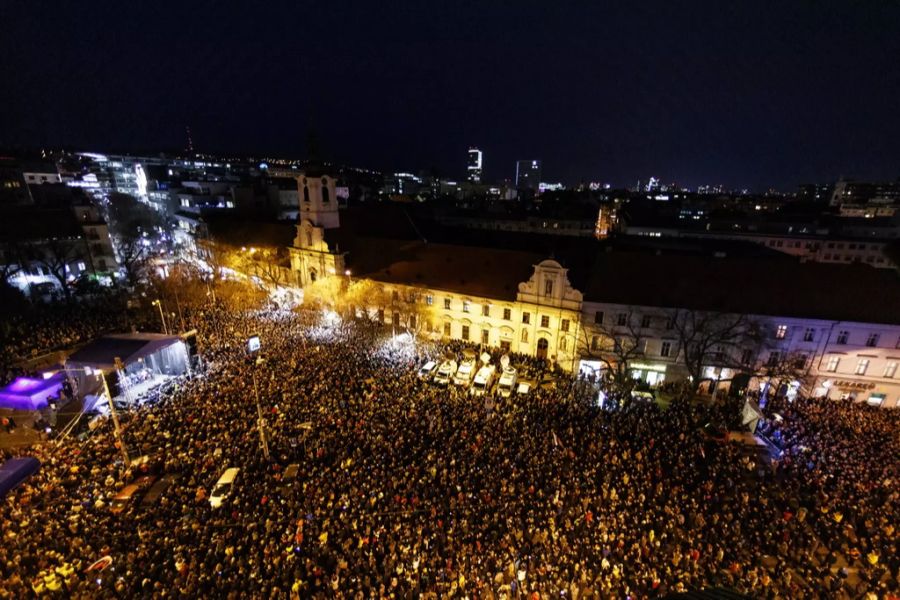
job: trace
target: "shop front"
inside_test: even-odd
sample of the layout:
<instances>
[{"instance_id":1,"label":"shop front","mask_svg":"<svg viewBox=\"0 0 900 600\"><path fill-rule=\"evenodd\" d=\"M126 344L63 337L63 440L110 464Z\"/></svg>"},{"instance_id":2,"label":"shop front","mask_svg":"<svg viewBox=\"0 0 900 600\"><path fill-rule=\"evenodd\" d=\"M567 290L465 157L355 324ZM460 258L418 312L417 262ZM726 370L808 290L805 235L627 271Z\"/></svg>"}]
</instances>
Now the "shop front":
<instances>
[{"instance_id":1,"label":"shop front","mask_svg":"<svg viewBox=\"0 0 900 600\"><path fill-rule=\"evenodd\" d=\"M870 381L834 378L822 380L814 389L814 396L837 400L847 400L857 402L865 402L872 406L884 407L900 405L900 386L894 385L885 385Z\"/></svg>"},{"instance_id":2,"label":"shop front","mask_svg":"<svg viewBox=\"0 0 900 600\"><path fill-rule=\"evenodd\" d=\"M656 387L665 381L667 366L665 363L643 363L638 362L629 364L629 373L632 378L647 384L652 387Z\"/></svg>"}]
</instances>

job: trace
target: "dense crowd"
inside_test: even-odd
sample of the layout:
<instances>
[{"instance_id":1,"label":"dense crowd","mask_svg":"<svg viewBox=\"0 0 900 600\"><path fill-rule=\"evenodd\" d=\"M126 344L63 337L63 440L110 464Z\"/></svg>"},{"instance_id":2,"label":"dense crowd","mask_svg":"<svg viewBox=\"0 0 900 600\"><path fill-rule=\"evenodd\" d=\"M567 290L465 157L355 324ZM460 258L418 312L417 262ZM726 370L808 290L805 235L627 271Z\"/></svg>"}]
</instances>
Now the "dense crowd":
<instances>
[{"instance_id":1,"label":"dense crowd","mask_svg":"<svg viewBox=\"0 0 900 600\"><path fill-rule=\"evenodd\" d=\"M26 598L41 592L74 598L214 597L231 598L647 598L718 585L761 598L889 598L898 591L898 412L827 402L773 403L785 451L779 461L758 463L738 445L712 441L702 429L709 422L728 422L740 407L674 400L665 411L652 403L627 403L613 411L597 408L592 388L558 373L554 384L487 406L458 388L438 389L417 377L416 368L434 349L388 350L378 337L348 328L328 330L292 313L236 316L210 312L197 319L205 367L163 404L126 411L120 418L129 450L151 456L143 471L179 476L156 505L112 514L110 499L138 474L122 465L109 422L80 440L19 450L45 462L38 474L12 495L0 516L0 598ZM213 484L228 466L242 469L229 499L218 509L207 501ZM262 457L256 422L255 388L266 418L272 459ZM254 333L262 337L261 361L247 360L243 340ZM85 573L87 566L107 554L113 562L105 571ZM289 464L300 465L298 480L282 486L282 475ZM546 369L530 363L522 366L542 377Z\"/></svg>"},{"instance_id":2,"label":"dense crowd","mask_svg":"<svg viewBox=\"0 0 900 600\"><path fill-rule=\"evenodd\" d=\"M141 330L157 330L160 318L149 308L130 307L124 295L111 293L86 299L78 299L71 302L46 305L38 303L20 312L7 311L0 315L0 383L4 383L23 373L23 369L15 365L34 357L58 350L67 349L90 340L104 333L128 331L134 326Z\"/></svg>"}]
</instances>

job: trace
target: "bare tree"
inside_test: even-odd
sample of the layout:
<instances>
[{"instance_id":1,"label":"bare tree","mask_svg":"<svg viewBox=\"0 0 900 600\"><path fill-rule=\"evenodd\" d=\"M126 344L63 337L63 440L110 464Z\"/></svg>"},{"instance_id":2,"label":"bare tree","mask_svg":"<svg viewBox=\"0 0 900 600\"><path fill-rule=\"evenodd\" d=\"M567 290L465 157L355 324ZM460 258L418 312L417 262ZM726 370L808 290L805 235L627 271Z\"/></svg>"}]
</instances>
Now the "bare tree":
<instances>
[{"instance_id":1,"label":"bare tree","mask_svg":"<svg viewBox=\"0 0 900 600\"><path fill-rule=\"evenodd\" d=\"M695 391L699 388L701 383L709 378L703 376L705 367L728 368L738 370L752 369L752 362L755 358L762 337L760 325L745 315L683 309L677 309L669 312L670 324L678 339L680 356L689 374Z\"/></svg>"},{"instance_id":2,"label":"bare tree","mask_svg":"<svg viewBox=\"0 0 900 600\"><path fill-rule=\"evenodd\" d=\"M133 237L131 238L119 238L117 241L118 256L121 264L126 274L126 278L130 286L136 286L146 276L148 267L150 263L150 255L149 248L143 242L143 238L139 237Z\"/></svg>"},{"instance_id":3,"label":"bare tree","mask_svg":"<svg viewBox=\"0 0 900 600\"><path fill-rule=\"evenodd\" d=\"M618 392L629 392L634 385L634 381L629 372L629 364L644 357L647 338L644 329L635 325L636 319L631 310L626 314L624 323L620 325L617 317L616 325L612 326L602 323L587 324L579 329L579 355L598 361L603 365L605 377Z\"/></svg>"},{"instance_id":4,"label":"bare tree","mask_svg":"<svg viewBox=\"0 0 900 600\"><path fill-rule=\"evenodd\" d=\"M66 300L71 299L71 289L68 283L69 265L87 256L87 248L83 239L75 238L53 238L26 250L26 256L33 262L42 266L59 282Z\"/></svg>"},{"instance_id":5,"label":"bare tree","mask_svg":"<svg viewBox=\"0 0 900 600\"><path fill-rule=\"evenodd\" d=\"M22 249L18 243L12 239L4 242L0 248L0 282L7 283L23 269L23 256Z\"/></svg>"},{"instance_id":6,"label":"bare tree","mask_svg":"<svg viewBox=\"0 0 900 600\"><path fill-rule=\"evenodd\" d=\"M756 370L755 375L760 378L763 390L774 395L779 395L785 392L787 386L796 381L799 385L798 391L804 390L808 391L812 380L810 359L807 354L799 352L787 353L772 349L764 363L760 364Z\"/></svg>"}]
</instances>

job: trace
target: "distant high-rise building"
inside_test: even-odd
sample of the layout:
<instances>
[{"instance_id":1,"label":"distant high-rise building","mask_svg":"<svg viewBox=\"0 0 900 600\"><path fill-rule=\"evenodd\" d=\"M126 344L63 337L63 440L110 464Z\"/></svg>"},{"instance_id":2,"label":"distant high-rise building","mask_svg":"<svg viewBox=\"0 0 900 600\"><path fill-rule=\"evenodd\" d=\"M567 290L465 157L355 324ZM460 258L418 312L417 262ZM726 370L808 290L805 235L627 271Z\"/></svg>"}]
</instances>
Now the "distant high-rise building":
<instances>
[{"instance_id":1,"label":"distant high-rise building","mask_svg":"<svg viewBox=\"0 0 900 600\"><path fill-rule=\"evenodd\" d=\"M478 184L481 183L483 172L483 154L481 150L471 146L468 151L467 176L468 181Z\"/></svg>"},{"instance_id":2,"label":"distant high-rise building","mask_svg":"<svg viewBox=\"0 0 900 600\"><path fill-rule=\"evenodd\" d=\"M541 179L541 160L519 160L516 164L516 189L525 190L537 191L539 187Z\"/></svg>"}]
</instances>

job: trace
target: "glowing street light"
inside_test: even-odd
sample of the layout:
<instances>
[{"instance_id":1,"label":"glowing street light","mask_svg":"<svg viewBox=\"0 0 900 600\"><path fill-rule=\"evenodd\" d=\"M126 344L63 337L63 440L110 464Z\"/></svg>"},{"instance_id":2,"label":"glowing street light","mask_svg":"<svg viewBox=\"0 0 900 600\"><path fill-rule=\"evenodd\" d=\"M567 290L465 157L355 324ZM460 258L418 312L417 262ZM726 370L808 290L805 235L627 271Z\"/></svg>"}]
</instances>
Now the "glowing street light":
<instances>
[{"instance_id":1,"label":"glowing street light","mask_svg":"<svg viewBox=\"0 0 900 600\"><path fill-rule=\"evenodd\" d=\"M163 310L161 301L158 299L152 301L153 305L158 307L163 328L164 333L168 336L168 328L166 323L165 316Z\"/></svg>"}]
</instances>

